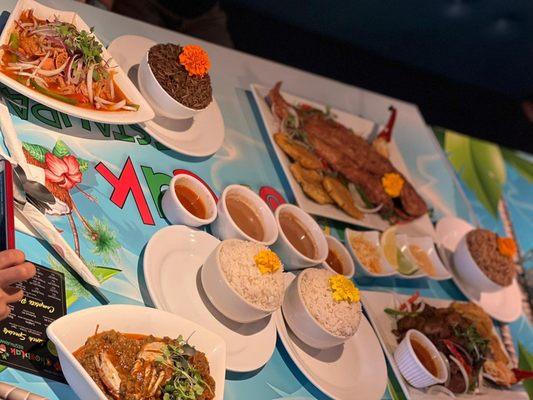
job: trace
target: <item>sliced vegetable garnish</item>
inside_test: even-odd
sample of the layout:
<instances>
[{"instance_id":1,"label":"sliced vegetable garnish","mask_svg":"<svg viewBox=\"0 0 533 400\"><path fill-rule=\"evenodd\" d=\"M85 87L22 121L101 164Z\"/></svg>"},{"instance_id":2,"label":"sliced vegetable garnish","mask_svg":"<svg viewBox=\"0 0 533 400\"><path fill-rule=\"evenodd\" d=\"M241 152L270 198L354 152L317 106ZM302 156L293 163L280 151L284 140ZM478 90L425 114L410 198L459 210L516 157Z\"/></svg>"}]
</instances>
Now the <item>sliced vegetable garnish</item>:
<instances>
[{"instance_id":1,"label":"sliced vegetable garnish","mask_svg":"<svg viewBox=\"0 0 533 400\"><path fill-rule=\"evenodd\" d=\"M35 79L30 79L30 82L33 88L39 92L46 95L69 104L76 105L79 103L76 99L61 95L55 92L51 91L36 83Z\"/></svg>"}]
</instances>

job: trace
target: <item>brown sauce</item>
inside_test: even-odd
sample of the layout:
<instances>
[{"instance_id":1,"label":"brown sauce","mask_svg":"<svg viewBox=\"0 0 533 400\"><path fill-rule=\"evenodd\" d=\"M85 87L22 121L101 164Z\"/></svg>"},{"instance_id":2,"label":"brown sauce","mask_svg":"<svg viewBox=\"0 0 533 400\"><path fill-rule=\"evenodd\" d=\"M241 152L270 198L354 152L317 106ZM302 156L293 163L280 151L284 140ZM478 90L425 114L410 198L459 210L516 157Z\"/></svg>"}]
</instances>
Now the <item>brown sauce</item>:
<instances>
[{"instance_id":1,"label":"brown sauce","mask_svg":"<svg viewBox=\"0 0 533 400\"><path fill-rule=\"evenodd\" d=\"M265 231L261 220L258 214L254 209L242 196L236 195L228 195L225 202L229 213L232 219L239 228L247 235L256 240L260 241L264 240Z\"/></svg>"},{"instance_id":2,"label":"brown sauce","mask_svg":"<svg viewBox=\"0 0 533 400\"><path fill-rule=\"evenodd\" d=\"M437 365L431 355L430 351L421 343L418 340L411 338L411 344L414 351L417 357L422 364L433 376L438 377L439 373Z\"/></svg>"},{"instance_id":3,"label":"brown sauce","mask_svg":"<svg viewBox=\"0 0 533 400\"><path fill-rule=\"evenodd\" d=\"M296 249L299 252L305 256L312 259L316 259L318 255L318 251L317 246L311 234L299 219L289 212L282 212L279 217L279 220L281 228L288 240Z\"/></svg>"},{"instance_id":4,"label":"brown sauce","mask_svg":"<svg viewBox=\"0 0 533 400\"><path fill-rule=\"evenodd\" d=\"M329 267L339 274L343 274L344 272L342 263L336 253L330 249L327 256L326 261Z\"/></svg>"},{"instance_id":5,"label":"brown sauce","mask_svg":"<svg viewBox=\"0 0 533 400\"><path fill-rule=\"evenodd\" d=\"M207 210L206 206L198 194L188 187L180 184L176 184L174 188L176 195L181 203L185 208L188 211L196 217L202 219L207 219Z\"/></svg>"}]
</instances>

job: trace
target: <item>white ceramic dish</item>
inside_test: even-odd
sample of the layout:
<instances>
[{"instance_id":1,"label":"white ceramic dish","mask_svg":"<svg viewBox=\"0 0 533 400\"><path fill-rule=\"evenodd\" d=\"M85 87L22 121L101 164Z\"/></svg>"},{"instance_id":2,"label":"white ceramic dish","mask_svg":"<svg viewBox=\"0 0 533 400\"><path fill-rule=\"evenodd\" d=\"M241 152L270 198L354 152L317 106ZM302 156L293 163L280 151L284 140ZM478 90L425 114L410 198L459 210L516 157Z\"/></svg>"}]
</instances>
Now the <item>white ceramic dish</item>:
<instances>
[{"instance_id":1,"label":"white ceramic dish","mask_svg":"<svg viewBox=\"0 0 533 400\"><path fill-rule=\"evenodd\" d=\"M230 185L225 188L220 197L217 205L218 211L218 216L211 226L213 234L221 240L232 239L238 239L256 242L260 243L266 246L272 245L278 237L278 228L274 216L266 203L254 192L246 186L238 185ZM228 210L226 203L227 196L238 196L244 200L248 205L256 211L256 215L261 221L264 232L264 236L262 240L258 240L246 234L233 220Z\"/></svg>"},{"instance_id":2,"label":"white ceramic dish","mask_svg":"<svg viewBox=\"0 0 533 400\"><path fill-rule=\"evenodd\" d=\"M65 378L71 387L81 400L103 400L107 399L79 362L75 358L72 353L84 344L86 339L93 335L97 326L100 332L112 329L125 333L135 333L162 337L166 336L174 338L181 334L185 337L190 337L190 343L199 350L205 353L210 365L210 372L216 383L216 399L222 400L224 391L225 375L226 346L222 338L201 326L174 314L151 308L129 305L108 305L106 306L94 307L68 314L50 324L47 330L47 335L55 345Z\"/></svg>"},{"instance_id":3,"label":"white ceramic dish","mask_svg":"<svg viewBox=\"0 0 533 400\"><path fill-rule=\"evenodd\" d=\"M138 71L138 80L141 91L158 115L172 119L188 119L205 110L206 107L202 109L194 109L186 106L177 101L168 94L155 77L151 68L148 62L148 50L141 60Z\"/></svg>"},{"instance_id":4,"label":"white ceramic dish","mask_svg":"<svg viewBox=\"0 0 533 400\"><path fill-rule=\"evenodd\" d=\"M323 231L313 218L300 208L291 204L282 204L276 208L274 215L277 225L279 231L279 235L277 240L272 247L284 263L284 267L286 271L310 267L324 262L328 253L328 246ZM317 253L317 257L313 259L307 257L298 251L287 238L280 225L280 214L285 213L290 214L300 222L309 233L316 246Z\"/></svg>"},{"instance_id":5,"label":"white ceramic dish","mask_svg":"<svg viewBox=\"0 0 533 400\"><path fill-rule=\"evenodd\" d=\"M176 174L171 180L168 188L162 196L161 205L165 215L172 224L182 224L193 227L197 227L211 223L217 216L217 205L211 193L205 185L197 179L187 174ZM199 196L200 200L206 208L207 218L199 218L185 208L179 199L174 189L177 184L183 185L191 190Z\"/></svg>"},{"instance_id":6,"label":"white ceramic dish","mask_svg":"<svg viewBox=\"0 0 533 400\"><path fill-rule=\"evenodd\" d=\"M307 379L330 398L341 400L353 400L356 393L358 399L373 400L381 399L385 391L387 380L387 368L381 347L375 333L363 314L357 334L340 346L325 350L317 350L302 343L287 326L280 309L274 315L279 336L288 354ZM287 275L287 285L295 276L291 273Z\"/></svg>"},{"instance_id":7,"label":"white ceramic dish","mask_svg":"<svg viewBox=\"0 0 533 400\"><path fill-rule=\"evenodd\" d=\"M389 362L407 399L421 399L442 398L438 396L430 396L426 393L410 386L403 378L394 359L394 353L398 345L396 338L392 331L395 325L392 318L384 312L385 307L395 307L395 297L399 296L400 301L404 301L408 299L409 295L395 295L385 292L361 291L362 300L365 311L383 348ZM523 391L497 389L492 387L485 387L483 390L483 398L493 400L503 399L510 400L527 400L527 394ZM424 301L435 307L448 307L453 300L436 299L424 298ZM494 333L498 336L498 332L494 329ZM502 343L502 349L505 350Z\"/></svg>"},{"instance_id":8,"label":"white ceramic dish","mask_svg":"<svg viewBox=\"0 0 533 400\"><path fill-rule=\"evenodd\" d=\"M505 288L489 279L477 264L473 258L468 247L465 234L458 243L453 255L453 260L454 270L460 280L477 291L482 292L497 292L502 290Z\"/></svg>"},{"instance_id":9,"label":"white ceramic dish","mask_svg":"<svg viewBox=\"0 0 533 400\"><path fill-rule=\"evenodd\" d=\"M276 340L276 330L273 318L269 317L257 322L245 324L233 322L217 311L207 298L201 284L200 269L207 258L221 241L205 232L179 225L175 225L161 229L152 236L145 249L143 271L149 295L157 308L185 317L205 327L223 338L227 345L226 369L237 372L247 372L255 370L266 364L274 352Z\"/></svg>"},{"instance_id":10,"label":"white ceramic dish","mask_svg":"<svg viewBox=\"0 0 533 400\"><path fill-rule=\"evenodd\" d=\"M301 282L302 278L308 269L301 272L289 285L286 290L282 307L282 311L285 321L293 333L303 342L307 345L317 349L326 349L341 345L352 337L339 336L332 333L327 330L314 318L305 305L301 292Z\"/></svg>"},{"instance_id":11,"label":"white ceramic dish","mask_svg":"<svg viewBox=\"0 0 533 400\"><path fill-rule=\"evenodd\" d=\"M339 240L332 236L326 235L326 239L328 246L328 250L334 252L337 256L343 267L342 274L348 278L352 278L355 273L355 267L354 262L350 254L346 248ZM326 260L321 264L326 268L335 273L339 273L330 267Z\"/></svg>"},{"instance_id":12,"label":"white ceramic dish","mask_svg":"<svg viewBox=\"0 0 533 400\"><path fill-rule=\"evenodd\" d=\"M219 150L223 144L225 133L224 123L220 109L214 97L212 103L202 112L187 120L175 120L161 116L156 116L151 120L141 124L144 130L160 143L177 152L194 157L207 157ZM137 77L137 69L144 55L156 42L145 37L133 35L124 35L113 40L108 47L108 51L122 68L139 88Z\"/></svg>"},{"instance_id":13,"label":"white ceramic dish","mask_svg":"<svg viewBox=\"0 0 533 400\"><path fill-rule=\"evenodd\" d=\"M433 238L425 236L416 237L408 236L407 239L407 243L410 245L414 245L418 246L427 254L433 265L435 269L435 275L431 276L428 275L428 278L439 281L450 279L452 278L452 275L448 269L444 266L434 245ZM415 259L409 251L408 254L412 259L412 261L416 263Z\"/></svg>"},{"instance_id":14,"label":"white ceramic dish","mask_svg":"<svg viewBox=\"0 0 533 400\"><path fill-rule=\"evenodd\" d=\"M454 217L445 217L438 221L436 226L437 248L444 263L449 270L454 271L452 275L454 282L467 298L484 309L490 316L499 321L506 323L510 323L519 318L522 313L522 294L518 283L515 279L511 285L497 292L482 292L464 282L455 272L453 260L453 255L461 238L474 227L464 220Z\"/></svg>"},{"instance_id":15,"label":"white ceramic dish","mask_svg":"<svg viewBox=\"0 0 533 400\"><path fill-rule=\"evenodd\" d=\"M272 114L268 105L264 99L271 88L258 84L250 84L251 89L278 160L282 167L299 206L308 213L372 229L383 230L389 227L389 223L376 214L365 214L362 220L354 219L334 205L320 205L307 197L293 176L289 169L291 163L289 159L273 140L273 135L279 131L279 124ZM331 108L332 113L336 115L339 122L350 128L355 132L365 138L371 134L375 123L373 122L337 109ZM433 234L433 226L427 214L411 222L400 225L399 229L404 233ZM405 175L407 179L414 183L409 174L402 156L397 146L393 135L392 141L389 145L390 158L395 167ZM304 103L325 110L325 105L284 92L282 92L283 97L291 104Z\"/></svg>"},{"instance_id":16,"label":"white ceramic dish","mask_svg":"<svg viewBox=\"0 0 533 400\"><path fill-rule=\"evenodd\" d=\"M394 353L394 358L399 370L407 381L416 388L425 388L437 384L442 384L448 380L448 368L444 362L435 346L424 334L417 330L411 329L406 334L404 338L397 347ZM437 364L438 375L436 376L430 373L418 358L413 348L412 343L413 339L418 341L426 349L430 355L432 360Z\"/></svg>"},{"instance_id":17,"label":"white ceramic dish","mask_svg":"<svg viewBox=\"0 0 533 400\"><path fill-rule=\"evenodd\" d=\"M374 277L389 277L397 274L396 269L390 265L383 255L383 252L381 248L379 239L380 233L377 231L354 231L346 227L345 232L346 247L356 263L359 275ZM359 258L356 252L352 247L348 238L354 234L360 234L371 243L378 248L380 263L383 272L378 274L371 271L368 268Z\"/></svg>"},{"instance_id":18,"label":"white ceramic dish","mask_svg":"<svg viewBox=\"0 0 533 400\"><path fill-rule=\"evenodd\" d=\"M237 241L237 239L230 239L220 243L211 253L205 261L201 270L201 278L204 290L212 305L216 307L218 311L231 320L241 323L248 323L260 320L272 314L277 309L268 310L264 310L248 301L233 288L227 279L222 269L220 261L220 255L221 247L232 241Z\"/></svg>"},{"instance_id":19,"label":"white ceramic dish","mask_svg":"<svg viewBox=\"0 0 533 400\"><path fill-rule=\"evenodd\" d=\"M93 110L69 104L40 93L13 79L0 72L0 82L20 93L55 110L77 117L98 122L117 124L133 124L148 121L154 118L155 114L150 106L125 73L116 63L103 45L102 59L107 60L115 72L115 82L130 102L140 105L138 111L105 111ZM42 19L52 19L57 16L62 21L72 23L80 30L90 31L89 27L77 13L54 9L43 5L33 0L19 0L8 19L0 37L0 45L7 44L16 21L24 10L33 8L35 17Z\"/></svg>"}]
</instances>

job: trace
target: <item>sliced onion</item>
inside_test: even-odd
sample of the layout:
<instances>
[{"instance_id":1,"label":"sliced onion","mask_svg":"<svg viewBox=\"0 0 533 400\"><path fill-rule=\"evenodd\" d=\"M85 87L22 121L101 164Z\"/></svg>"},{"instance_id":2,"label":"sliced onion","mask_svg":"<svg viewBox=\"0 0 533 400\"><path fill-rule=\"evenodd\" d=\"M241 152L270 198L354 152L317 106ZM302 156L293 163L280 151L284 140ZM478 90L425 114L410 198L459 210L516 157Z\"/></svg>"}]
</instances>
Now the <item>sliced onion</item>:
<instances>
[{"instance_id":1,"label":"sliced onion","mask_svg":"<svg viewBox=\"0 0 533 400\"><path fill-rule=\"evenodd\" d=\"M69 59L67 59L64 63L63 65L56 69L52 70L47 70L39 69L38 68L37 73L43 76L50 77L54 76L62 72L65 68L69 61Z\"/></svg>"},{"instance_id":2,"label":"sliced onion","mask_svg":"<svg viewBox=\"0 0 533 400\"><path fill-rule=\"evenodd\" d=\"M376 213L383 207L383 203L373 208L366 208L359 205L359 204L363 202L353 183L348 183L348 187L353 199L355 207L358 208L361 212L366 213Z\"/></svg>"},{"instance_id":3,"label":"sliced onion","mask_svg":"<svg viewBox=\"0 0 533 400\"><path fill-rule=\"evenodd\" d=\"M37 70L41 69L41 68L44 63L48 58L50 54L48 51L46 54L38 65L36 69L33 72L30 78L27 80L26 85L29 86L30 80L30 79L35 77L37 72Z\"/></svg>"},{"instance_id":4,"label":"sliced onion","mask_svg":"<svg viewBox=\"0 0 533 400\"><path fill-rule=\"evenodd\" d=\"M469 380L468 375L466 370L460 361L455 358L455 357L451 355L450 354L449 359L457 364L461 372L465 382L465 391L461 394L463 394L467 393L469 386Z\"/></svg>"},{"instance_id":5,"label":"sliced onion","mask_svg":"<svg viewBox=\"0 0 533 400\"><path fill-rule=\"evenodd\" d=\"M90 103L93 103L93 90L92 85L93 81L92 78L95 65L94 64L90 66L87 73L87 85L88 95Z\"/></svg>"},{"instance_id":6,"label":"sliced onion","mask_svg":"<svg viewBox=\"0 0 533 400\"><path fill-rule=\"evenodd\" d=\"M124 99L120 101L109 107L108 106L108 110L116 110L120 109L126 105L126 100Z\"/></svg>"},{"instance_id":7,"label":"sliced onion","mask_svg":"<svg viewBox=\"0 0 533 400\"><path fill-rule=\"evenodd\" d=\"M429 388L426 392L427 394L432 395L439 394L443 394L452 398L456 398L455 394L449 389L442 385L434 385Z\"/></svg>"},{"instance_id":8,"label":"sliced onion","mask_svg":"<svg viewBox=\"0 0 533 400\"><path fill-rule=\"evenodd\" d=\"M80 56L78 55L77 54L70 58L70 61L66 69L66 73L67 81L66 80L67 85L69 85L71 81L72 77L72 67L74 63L74 61Z\"/></svg>"},{"instance_id":9,"label":"sliced onion","mask_svg":"<svg viewBox=\"0 0 533 400\"><path fill-rule=\"evenodd\" d=\"M115 94L113 78L111 74L109 77L110 93L111 98L115 99Z\"/></svg>"},{"instance_id":10,"label":"sliced onion","mask_svg":"<svg viewBox=\"0 0 533 400\"><path fill-rule=\"evenodd\" d=\"M129 111L137 111L137 108L130 106L126 106L128 105L124 106L121 109Z\"/></svg>"},{"instance_id":11,"label":"sliced onion","mask_svg":"<svg viewBox=\"0 0 533 400\"><path fill-rule=\"evenodd\" d=\"M105 105L114 105L117 103L109 101L101 98L102 97L95 96L94 99L99 102Z\"/></svg>"}]
</instances>

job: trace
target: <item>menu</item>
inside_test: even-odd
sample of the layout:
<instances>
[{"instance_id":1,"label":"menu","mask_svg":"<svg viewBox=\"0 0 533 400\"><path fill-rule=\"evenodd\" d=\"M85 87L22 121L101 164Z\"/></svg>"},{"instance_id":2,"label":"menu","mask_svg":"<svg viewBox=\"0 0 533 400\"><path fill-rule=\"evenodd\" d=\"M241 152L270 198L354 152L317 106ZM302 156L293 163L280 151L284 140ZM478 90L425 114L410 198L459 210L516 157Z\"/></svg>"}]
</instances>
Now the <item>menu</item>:
<instances>
[{"instance_id":1,"label":"menu","mask_svg":"<svg viewBox=\"0 0 533 400\"><path fill-rule=\"evenodd\" d=\"M36 275L31 280L13 285L24 290L24 298L19 302L11 305L11 312L7 319L0 321L0 364L19 369L47 378L53 379L65 383L54 344L46 337L46 329L50 323L66 314L65 283L64 274L36 264Z\"/></svg>"}]
</instances>

